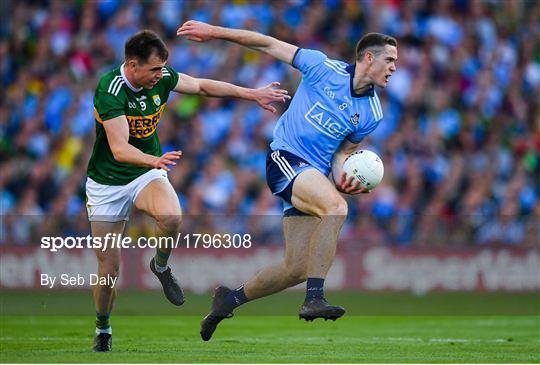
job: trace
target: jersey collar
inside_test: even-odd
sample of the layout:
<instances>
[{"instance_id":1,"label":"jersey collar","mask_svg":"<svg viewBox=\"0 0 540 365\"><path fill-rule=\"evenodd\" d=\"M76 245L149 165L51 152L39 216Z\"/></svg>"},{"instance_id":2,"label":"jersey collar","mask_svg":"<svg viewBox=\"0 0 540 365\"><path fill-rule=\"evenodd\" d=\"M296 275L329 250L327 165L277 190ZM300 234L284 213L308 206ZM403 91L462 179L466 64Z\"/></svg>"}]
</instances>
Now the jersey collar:
<instances>
[{"instance_id":1,"label":"jersey collar","mask_svg":"<svg viewBox=\"0 0 540 365\"><path fill-rule=\"evenodd\" d=\"M121 75L127 86L134 92L138 92L142 91L143 87L137 88L136 88L130 83L128 79L125 75L124 70L125 63L123 63L120 68Z\"/></svg>"},{"instance_id":2,"label":"jersey collar","mask_svg":"<svg viewBox=\"0 0 540 365\"><path fill-rule=\"evenodd\" d=\"M350 74L350 87L351 97L356 98L368 96L374 97L374 86L372 83L369 88L365 93L359 94L355 93L353 86L353 81L355 73L355 64L351 64L346 67L346 71Z\"/></svg>"}]
</instances>

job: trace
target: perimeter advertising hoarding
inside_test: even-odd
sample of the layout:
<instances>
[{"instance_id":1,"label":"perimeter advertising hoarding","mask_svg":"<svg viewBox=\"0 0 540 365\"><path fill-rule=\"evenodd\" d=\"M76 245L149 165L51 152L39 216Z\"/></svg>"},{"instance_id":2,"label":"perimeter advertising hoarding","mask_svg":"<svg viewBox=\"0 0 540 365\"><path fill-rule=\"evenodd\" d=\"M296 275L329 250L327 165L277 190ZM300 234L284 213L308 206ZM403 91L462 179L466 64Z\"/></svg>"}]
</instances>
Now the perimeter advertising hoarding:
<instances>
[{"instance_id":1,"label":"perimeter advertising hoarding","mask_svg":"<svg viewBox=\"0 0 540 365\"><path fill-rule=\"evenodd\" d=\"M384 246L372 246L353 249L339 250L326 282L327 290L411 291L418 294L434 291L535 291L540 290L540 249L504 248L429 249L423 248L391 248ZM77 249L52 252L36 247L0 247L0 288L48 288L42 280L43 275L59 277L53 289L78 289L91 285L88 279L97 269L95 254L89 249ZM282 249L273 247L236 250L200 249L177 249L170 260L171 266L181 279L184 288L197 293L210 291L218 284L234 286L245 281L263 267L273 262L278 262L283 254ZM119 287L144 290L157 290L159 285L148 268L148 263L155 251L151 249L123 250ZM83 283L75 282L79 276L87 280ZM66 275L61 283L59 278L62 274Z\"/></svg>"}]
</instances>

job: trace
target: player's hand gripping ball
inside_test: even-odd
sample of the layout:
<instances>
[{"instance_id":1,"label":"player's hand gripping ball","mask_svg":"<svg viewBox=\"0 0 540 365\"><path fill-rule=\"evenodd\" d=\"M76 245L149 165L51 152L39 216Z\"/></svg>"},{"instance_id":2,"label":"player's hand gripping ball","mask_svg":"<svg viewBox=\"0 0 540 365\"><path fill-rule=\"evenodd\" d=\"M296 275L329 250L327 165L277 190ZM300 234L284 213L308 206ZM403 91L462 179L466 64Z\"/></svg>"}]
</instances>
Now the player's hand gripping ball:
<instances>
[{"instance_id":1,"label":"player's hand gripping ball","mask_svg":"<svg viewBox=\"0 0 540 365\"><path fill-rule=\"evenodd\" d=\"M360 186L370 190L374 189L382 180L384 173L384 166L380 157L372 151L366 150L358 150L348 156L343 165L343 170L347 175L348 177L353 176L355 180L361 182Z\"/></svg>"}]
</instances>

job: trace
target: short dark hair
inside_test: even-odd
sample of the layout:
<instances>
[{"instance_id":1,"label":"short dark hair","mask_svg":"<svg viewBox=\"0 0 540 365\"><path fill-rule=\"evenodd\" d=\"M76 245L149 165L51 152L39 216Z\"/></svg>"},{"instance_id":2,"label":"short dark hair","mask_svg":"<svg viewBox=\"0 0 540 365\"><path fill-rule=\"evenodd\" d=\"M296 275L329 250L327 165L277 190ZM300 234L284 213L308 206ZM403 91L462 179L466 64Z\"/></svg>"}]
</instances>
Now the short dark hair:
<instances>
[{"instance_id":1,"label":"short dark hair","mask_svg":"<svg viewBox=\"0 0 540 365\"><path fill-rule=\"evenodd\" d=\"M361 60L364 56L365 52L369 50L375 54L381 52L377 50L373 51L373 48L381 48L385 46L385 45L389 45L397 47L398 44L396 39L394 37L380 33L372 32L366 34L361 38L357 44L356 49L356 56L357 60Z\"/></svg>"},{"instance_id":2,"label":"short dark hair","mask_svg":"<svg viewBox=\"0 0 540 365\"><path fill-rule=\"evenodd\" d=\"M161 40L157 34L150 30L142 30L130 37L125 44L125 60L136 58L140 63L147 63L150 56L154 54L158 56L162 61L166 61L168 58L168 51L165 43Z\"/></svg>"}]
</instances>

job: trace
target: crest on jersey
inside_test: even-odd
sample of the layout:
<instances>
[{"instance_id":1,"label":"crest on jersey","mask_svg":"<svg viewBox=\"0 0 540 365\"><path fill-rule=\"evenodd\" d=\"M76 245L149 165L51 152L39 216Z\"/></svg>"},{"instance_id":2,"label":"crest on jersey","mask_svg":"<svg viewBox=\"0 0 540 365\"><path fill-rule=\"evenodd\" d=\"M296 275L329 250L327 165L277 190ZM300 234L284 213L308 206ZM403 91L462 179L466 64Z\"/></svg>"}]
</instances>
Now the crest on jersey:
<instances>
[{"instance_id":1,"label":"crest on jersey","mask_svg":"<svg viewBox=\"0 0 540 365\"><path fill-rule=\"evenodd\" d=\"M152 96L153 102L154 102L156 106L158 106L162 103L161 102L159 95L154 95Z\"/></svg>"},{"instance_id":2,"label":"crest on jersey","mask_svg":"<svg viewBox=\"0 0 540 365\"><path fill-rule=\"evenodd\" d=\"M359 115L360 114L356 113L350 117L350 121L353 125L357 125L359 122Z\"/></svg>"}]
</instances>

